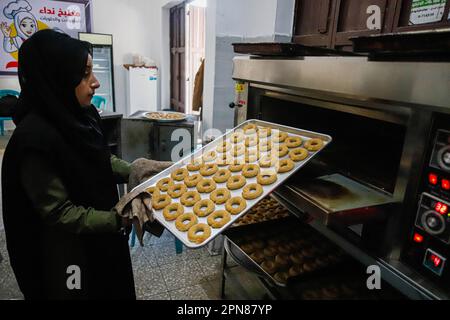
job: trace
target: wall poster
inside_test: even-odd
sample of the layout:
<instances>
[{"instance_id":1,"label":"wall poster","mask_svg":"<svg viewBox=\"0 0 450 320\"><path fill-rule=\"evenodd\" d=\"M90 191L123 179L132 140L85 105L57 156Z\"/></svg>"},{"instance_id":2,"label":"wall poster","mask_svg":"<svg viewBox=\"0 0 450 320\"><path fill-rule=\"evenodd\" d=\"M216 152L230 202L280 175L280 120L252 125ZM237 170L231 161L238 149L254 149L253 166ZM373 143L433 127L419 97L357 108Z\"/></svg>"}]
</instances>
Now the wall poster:
<instances>
[{"instance_id":1,"label":"wall poster","mask_svg":"<svg viewBox=\"0 0 450 320\"><path fill-rule=\"evenodd\" d=\"M90 14L89 9L90 0L73 0L69 1L63 0L0 0L0 74L13 74L17 73L18 61L18 51L23 42L27 40L30 36L39 30L51 28L67 34L74 38L78 38L78 32L90 32Z\"/></svg>"}]
</instances>

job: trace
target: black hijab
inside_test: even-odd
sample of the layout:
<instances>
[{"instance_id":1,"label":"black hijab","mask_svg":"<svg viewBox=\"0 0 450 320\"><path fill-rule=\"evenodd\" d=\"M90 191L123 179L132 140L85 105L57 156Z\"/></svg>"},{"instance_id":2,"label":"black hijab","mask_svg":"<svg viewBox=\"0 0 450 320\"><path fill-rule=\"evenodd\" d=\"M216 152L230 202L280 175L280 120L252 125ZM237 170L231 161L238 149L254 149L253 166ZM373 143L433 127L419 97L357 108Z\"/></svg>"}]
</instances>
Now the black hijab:
<instances>
[{"instance_id":1,"label":"black hijab","mask_svg":"<svg viewBox=\"0 0 450 320\"><path fill-rule=\"evenodd\" d=\"M74 39L67 35L50 29L39 31L23 43L19 51L19 66L18 71L21 93L13 117L16 126L31 112L37 113L55 126L58 130L71 144L85 152L99 151L104 148L103 136L100 129L97 112L93 106L87 107L81 107L75 95L75 89L81 81L85 72L88 55L92 53L92 47L90 43Z\"/></svg>"}]
</instances>

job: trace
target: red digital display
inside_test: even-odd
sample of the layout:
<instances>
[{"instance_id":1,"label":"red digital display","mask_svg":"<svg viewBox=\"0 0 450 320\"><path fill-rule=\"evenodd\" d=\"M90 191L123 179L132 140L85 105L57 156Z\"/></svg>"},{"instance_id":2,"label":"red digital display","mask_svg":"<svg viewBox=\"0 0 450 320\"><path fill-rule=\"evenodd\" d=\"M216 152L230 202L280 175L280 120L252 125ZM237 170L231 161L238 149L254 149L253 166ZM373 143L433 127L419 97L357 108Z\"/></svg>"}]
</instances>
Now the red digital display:
<instances>
[{"instance_id":1,"label":"red digital display","mask_svg":"<svg viewBox=\"0 0 450 320\"><path fill-rule=\"evenodd\" d=\"M430 258L431 262L433 263L435 267L439 267L439 265L440 265L442 261L441 258L435 255L431 255Z\"/></svg>"},{"instance_id":2,"label":"red digital display","mask_svg":"<svg viewBox=\"0 0 450 320\"><path fill-rule=\"evenodd\" d=\"M414 239L414 242L418 243L422 243L423 241L423 236L417 233L415 233L414 236L413 241Z\"/></svg>"},{"instance_id":3,"label":"red digital display","mask_svg":"<svg viewBox=\"0 0 450 320\"><path fill-rule=\"evenodd\" d=\"M450 180L444 179L443 179L441 183L443 189L446 190L450 190Z\"/></svg>"},{"instance_id":4,"label":"red digital display","mask_svg":"<svg viewBox=\"0 0 450 320\"><path fill-rule=\"evenodd\" d=\"M437 202L435 205L435 210L439 213L443 215L447 214L448 212L448 205L445 204L440 202Z\"/></svg>"},{"instance_id":5,"label":"red digital display","mask_svg":"<svg viewBox=\"0 0 450 320\"><path fill-rule=\"evenodd\" d=\"M437 185L438 181L438 176L436 174L430 173L429 176L429 180L430 184Z\"/></svg>"}]
</instances>

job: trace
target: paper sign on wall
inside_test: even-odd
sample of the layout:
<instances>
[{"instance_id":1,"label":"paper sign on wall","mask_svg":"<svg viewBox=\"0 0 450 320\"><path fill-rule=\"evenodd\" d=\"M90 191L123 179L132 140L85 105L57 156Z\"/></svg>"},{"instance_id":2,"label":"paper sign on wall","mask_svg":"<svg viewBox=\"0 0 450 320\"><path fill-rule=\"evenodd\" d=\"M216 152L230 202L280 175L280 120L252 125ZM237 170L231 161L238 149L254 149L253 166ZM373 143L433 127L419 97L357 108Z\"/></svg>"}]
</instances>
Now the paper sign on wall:
<instances>
[{"instance_id":1,"label":"paper sign on wall","mask_svg":"<svg viewBox=\"0 0 450 320\"><path fill-rule=\"evenodd\" d=\"M81 3L66 1L36 0L1 0L0 5L0 72L17 72L18 62L18 51L23 42L27 40L30 36L39 30L50 28L63 32L75 38L78 38L78 32L86 32L85 4Z\"/></svg>"},{"instance_id":2,"label":"paper sign on wall","mask_svg":"<svg viewBox=\"0 0 450 320\"><path fill-rule=\"evenodd\" d=\"M411 15L410 13L409 25L417 25L438 22L442 20L444 13L447 0L413 0L412 2Z\"/></svg>"}]
</instances>

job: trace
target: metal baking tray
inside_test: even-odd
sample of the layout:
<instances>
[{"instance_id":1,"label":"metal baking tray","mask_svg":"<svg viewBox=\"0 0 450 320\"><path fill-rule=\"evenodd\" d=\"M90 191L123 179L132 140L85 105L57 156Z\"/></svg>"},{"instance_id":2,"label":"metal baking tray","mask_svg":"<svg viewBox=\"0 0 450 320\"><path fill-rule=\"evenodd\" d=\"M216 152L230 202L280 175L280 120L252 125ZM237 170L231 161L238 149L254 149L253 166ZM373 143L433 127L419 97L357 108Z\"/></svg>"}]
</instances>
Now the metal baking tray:
<instances>
[{"instance_id":1,"label":"metal baking tray","mask_svg":"<svg viewBox=\"0 0 450 320\"><path fill-rule=\"evenodd\" d=\"M229 139L235 130L242 130L243 127L249 124L253 124L263 127L269 127L273 130L277 130L286 132L291 136L301 136L305 142L310 139L315 138L321 138L324 142L324 147L320 150L316 152L310 152L309 156L303 161L296 163L294 170L287 173L278 174L278 178L275 184L267 186L263 186L263 194L258 198L254 200L246 200L247 206L245 210L241 213L232 217L230 221L220 229L212 229L210 237L201 244L197 244L190 242L187 236L187 232L180 232L175 226L175 222L166 221L162 214L162 210L154 210L154 215L157 220L187 247L193 249L202 247L206 245L243 215L262 199L271 193L275 189L286 181L290 176L296 172L320 152L330 143L332 142L332 138L328 135L285 126L273 123L257 120L248 120L190 155L179 161L169 168L136 187L143 191L148 188L155 185L159 180L170 176L172 172L187 165L194 159L200 158L204 154L210 151L216 150L217 146L224 141ZM231 192L231 197L241 196L242 188ZM207 223L207 218L198 217L198 223ZM247 184L255 183L257 178L247 178ZM215 210L225 210L225 205L216 205ZM209 194L201 194L201 199L209 199ZM226 183L221 184L217 184L217 188L226 188ZM179 202L179 199L172 199L173 204ZM188 187L188 191L193 191L197 189ZM187 212L192 212L192 207L184 211ZM290 156L287 155L281 159L287 158ZM253 164L257 164L256 160Z\"/></svg>"},{"instance_id":2,"label":"metal baking tray","mask_svg":"<svg viewBox=\"0 0 450 320\"><path fill-rule=\"evenodd\" d=\"M260 240L270 238L274 236L277 230L281 230L283 234L294 232L300 234L304 234L306 242L312 242L311 238L316 237L319 244L329 243L331 249L336 246L329 241L308 225L296 218L288 217L288 218L264 222L257 225L250 225L241 227L241 229L231 229L225 233L224 247L227 252L233 259L237 263L249 271L268 280L273 284L279 287L288 287L295 283L315 279L331 272L336 273L340 272L342 268L346 268L347 263L349 259L344 253L339 262L331 263L327 266L293 277L290 277L287 282L280 282L274 276L269 273L259 264L252 259L250 254L248 254L238 245L243 243L243 238L260 233L265 233L269 232L273 234L263 238L261 235L253 237Z\"/></svg>"},{"instance_id":3,"label":"metal baking tray","mask_svg":"<svg viewBox=\"0 0 450 320\"><path fill-rule=\"evenodd\" d=\"M179 112L163 111L156 111L152 112L145 112L143 115L143 117L147 119L147 120L164 123L175 122L185 121L187 118L188 117L184 114ZM175 114L180 116L180 118L176 119L154 119L149 117L150 113L151 115L153 113L166 114Z\"/></svg>"}]
</instances>

